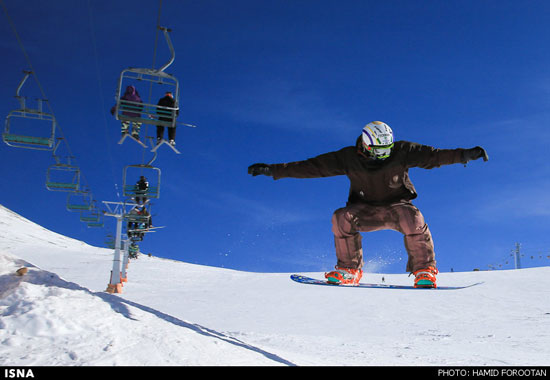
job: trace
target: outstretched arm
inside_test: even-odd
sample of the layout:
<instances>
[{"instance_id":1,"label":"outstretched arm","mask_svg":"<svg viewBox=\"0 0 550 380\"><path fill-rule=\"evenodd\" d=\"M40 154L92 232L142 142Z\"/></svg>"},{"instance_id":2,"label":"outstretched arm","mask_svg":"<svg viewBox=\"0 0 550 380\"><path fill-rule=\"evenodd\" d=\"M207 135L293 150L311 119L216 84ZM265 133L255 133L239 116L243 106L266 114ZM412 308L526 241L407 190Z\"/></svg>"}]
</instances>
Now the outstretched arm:
<instances>
[{"instance_id":1,"label":"outstretched arm","mask_svg":"<svg viewBox=\"0 0 550 380\"><path fill-rule=\"evenodd\" d=\"M248 173L254 176L261 175L271 176L275 179L291 177L294 178L316 178L333 176L346 174L346 166L341 157L341 151L327 153L305 160L279 164L267 164L259 163L249 166Z\"/></svg>"},{"instance_id":2,"label":"outstretched arm","mask_svg":"<svg viewBox=\"0 0 550 380\"><path fill-rule=\"evenodd\" d=\"M430 169L446 165L460 163L465 164L472 160L483 158L485 162L488 160L488 156L485 150L479 146L469 149L460 148L454 149L438 149L430 146L413 143L406 143L403 147L406 152L406 163L408 167L418 167L426 169Z\"/></svg>"}]
</instances>

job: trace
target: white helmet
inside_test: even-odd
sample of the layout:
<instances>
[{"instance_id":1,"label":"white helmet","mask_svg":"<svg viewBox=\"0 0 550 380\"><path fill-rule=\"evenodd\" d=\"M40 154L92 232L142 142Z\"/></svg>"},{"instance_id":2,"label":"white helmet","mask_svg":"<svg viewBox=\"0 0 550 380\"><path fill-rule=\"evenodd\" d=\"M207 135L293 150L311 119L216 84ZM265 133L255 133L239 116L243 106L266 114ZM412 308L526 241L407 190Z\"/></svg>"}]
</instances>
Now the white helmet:
<instances>
[{"instance_id":1,"label":"white helmet","mask_svg":"<svg viewBox=\"0 0 550 380\"><path fill-rule=\"evenodd\" d=\"M388 158L394 145L393 133L391 128L386 123L378 121L374 121L364 126L362 133L362 143L364 151L372 157L376 159L380 159L382 160Z\"/></svg>"}]
</instances>

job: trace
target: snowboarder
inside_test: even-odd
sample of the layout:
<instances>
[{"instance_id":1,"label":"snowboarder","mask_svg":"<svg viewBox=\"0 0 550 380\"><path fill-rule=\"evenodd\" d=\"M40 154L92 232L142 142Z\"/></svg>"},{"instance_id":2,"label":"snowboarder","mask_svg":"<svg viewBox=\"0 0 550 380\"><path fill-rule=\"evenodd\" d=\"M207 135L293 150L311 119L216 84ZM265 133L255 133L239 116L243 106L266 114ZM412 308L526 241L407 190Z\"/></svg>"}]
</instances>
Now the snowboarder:
<instances>
[{"instance_id":1,"label":"snowboarder","mask_svg":"<svg viewBox=\"0 0 550 380\"><path fill-rule=\"evenodd\" d=\"M121 98L121 103L120 107L125 110L121 112L122 115L134 118L141 118L141 113L135 111L141 111L144 106L133 104L136 103L143 103L143 102L137 90L134 86L130 85L126 89L125 93ZM121 131L124 137L129 131L130 124L132 124L132 129L131 134L134 139L139 140L139 134L142 123L134 121L132 122L128 120L123 120L121 123L122 126ZM110 111L113 116L117 106L113 106ZM124 102L125 100L133 103Z\"/></svg>"},{"instance_id":2,"label":"snowboarder","mask_svg":"<svg viewBox=\"0 0 550 380\"><path fill-rule=\"evenodd\" d=\"M394 141L393 131L387 124L375 120L364 127L354 146L345 147L337 151L326 153L306 160L279 164L253 164L248 169L248 173L254 176L261 175L271 176L275 180L286 177L301 178L313 178L343 175L347 175L350 181L350 190L346 206L335 211L332 218L332 230L334 234L337 263L335 270L324 274L328 282L336 284L358 284L362 276L363 256L360 232L367 232L388 229L399 231L404 235L404 241L408 256L406 270L415 275L414 287L436 287L437 270L432 236L421 212L410 202L418 196L408 174L408 169L414 167L429 169L443 165L461 163L465 164L471 160L482 158L487 162L488 156L485 150L479 146L471 149L438 149L428 146L406 141Z\"/></svg>"},{"instance_id":3,"label":"snowboarder","mask_svg":"<svg viewBox=\"0 0 550 380\"><path fill-rule=\"evenodd\" d=\"M160 99L157 105L160 106L174 108L175 106L175 100L171 92L166 92L164 97ZM170 145L175 146L176 127L168 127L168 137ZM164 129L164 125L157 125L157 144L160 144L163 139ZM173 122L173 118L165 116L159 116L159 120L164 121ZM169 110L157 108L157 114L165 114L170 112ZM176 116L179 115L179 110L176 110Z\"/></svg>"}]
</instances>

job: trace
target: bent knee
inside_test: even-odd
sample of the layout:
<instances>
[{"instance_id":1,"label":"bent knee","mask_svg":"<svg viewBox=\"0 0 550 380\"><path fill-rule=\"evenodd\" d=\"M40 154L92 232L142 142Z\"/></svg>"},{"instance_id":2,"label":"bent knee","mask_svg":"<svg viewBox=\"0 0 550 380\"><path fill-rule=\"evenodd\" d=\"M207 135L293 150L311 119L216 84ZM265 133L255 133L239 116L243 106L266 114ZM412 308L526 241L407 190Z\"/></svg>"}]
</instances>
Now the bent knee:
<instances>
[{"instance_id":1,"label":"bent knee","mask_svg":"<svg viewBox=\"0 0 550 380\"><path fill-rule=\"evenodd\" d=\"M400 210L400 227L402 231L405 235L416 235L429 234L429 229L422 214L415 206L411 206Z\"/></svg>"},{"instance_id":2,"label":"bent knee","mask_svg":"<svg viewBox=\"0 0 550 380\"><path fill-rule=\"evenodd\" d=\"M345 207L336 210L332 216L332 229L334 233L338 235L342 233L354 233L356 229L356 217L351 213L349 208Z\"/></svg>"}]
</instances>

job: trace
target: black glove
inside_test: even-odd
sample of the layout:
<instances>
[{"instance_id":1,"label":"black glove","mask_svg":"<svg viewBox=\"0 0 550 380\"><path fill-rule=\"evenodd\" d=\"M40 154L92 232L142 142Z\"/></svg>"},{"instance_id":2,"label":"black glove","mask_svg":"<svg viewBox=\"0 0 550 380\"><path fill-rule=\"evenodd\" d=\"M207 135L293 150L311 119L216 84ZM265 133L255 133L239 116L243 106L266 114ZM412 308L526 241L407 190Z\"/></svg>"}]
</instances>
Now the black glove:
<instances>
[{"instance_id":1,"label":"black glove","mask_svg":"<svg viewBox=\"0 0 550 380\"><path fill-rule=\"evenodd\" d=\"M261 163L257 163L248 167L248 174L250 174L253 176L261 175L272 176L271 168L269 165Z\"/></svg>"},{"instance_id":2,"label":"black glove","mask_svg":"<svg viewBox=\"0 0 550 380\"><path fill-rule=\"evenodd\" d=\"M462 161L465 165L469 161L478 159L482 157L484 161L488 161L489 157L486 151L481 147L477 146L477 147L469 149L465 149L462 154Z\"/></svg>"}]
</instances>

